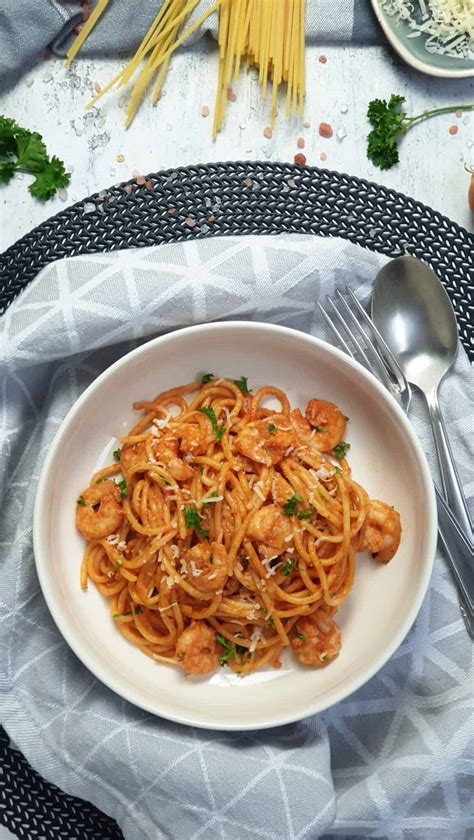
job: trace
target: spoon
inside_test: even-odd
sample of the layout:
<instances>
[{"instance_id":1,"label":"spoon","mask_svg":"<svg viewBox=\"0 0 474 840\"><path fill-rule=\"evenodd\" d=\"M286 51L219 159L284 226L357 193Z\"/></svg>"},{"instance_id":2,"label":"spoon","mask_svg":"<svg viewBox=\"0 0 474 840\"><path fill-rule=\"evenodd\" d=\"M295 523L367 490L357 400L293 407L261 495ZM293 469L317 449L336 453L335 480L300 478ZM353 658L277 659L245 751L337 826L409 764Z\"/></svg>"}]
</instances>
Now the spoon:
<instances>
[{"instance_id":1,"label":"spoon","mask_svg":"<svg viewBox=\"0 0 474 840\"><path fill-rule=\"evenodd\" d=\"M448 505L472 545L473 539L473 529L465 498L460 484L447 436L438 401L438 390L440 383L455 362L458 346L458 333L455 315L449 298L442 284L434 272L425 264L412 256L406 255L390 261L377 275L372 296L372 318L397 360L408 381L422 392L427 402L440 469L443 493Z\"/></svg>"}]
</instances>

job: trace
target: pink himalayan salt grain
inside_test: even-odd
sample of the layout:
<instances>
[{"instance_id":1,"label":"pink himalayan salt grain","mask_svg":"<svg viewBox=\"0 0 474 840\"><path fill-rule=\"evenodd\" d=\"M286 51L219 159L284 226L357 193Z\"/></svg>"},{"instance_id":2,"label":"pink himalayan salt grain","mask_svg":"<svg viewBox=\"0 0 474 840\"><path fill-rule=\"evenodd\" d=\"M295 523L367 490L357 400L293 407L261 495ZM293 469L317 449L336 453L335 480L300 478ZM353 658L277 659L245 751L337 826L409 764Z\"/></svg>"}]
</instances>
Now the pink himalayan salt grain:
<instances>
[{"instance_id":1,"label":"pink himalayan salt grain","mask_svg":"<svg viewBox=\"0 0 474 840\"><path fill-rule=\"evenodd\" d=\"M462 116L462 111L458 109L458 110L455 111L455 115L457 118L461 118Z\"/></svg>"},{"instance_id":2,"label":"pink himalayan salt grain","mask_svg":"<svg viewBox=\"0 0 474 840\"><path fill-rule=\"evenodd\" d=\"M301 153L299 153L294 156L294 163L297 165L305 165L307 160L305 155Z\"/></svg>"},{"instance_id":3,"label":"pink himalayan salt grain","mask_svg":"<svg viewBox=\"0 0 474 840\"><path fill-rule=\"evenodd\" d=\"M126 184L124 187L124 191L128 194L130 194L132 191L132 185L130 184Z\"/></svg>"},{"instance_id":4,"label":"pink himalayan salt grain","mask_svg":"<svg viewBox=\"0 0 474 840\"><path fill-rule=\"evenodd\" d=\"M319 134L320 136L328 139L332 137L333 135L333 131L332 126L328 123L322 122L319 126Z\"/></svg>"},{"instance_id":5,"label":"pink himalayan salt grain","mask_svg":"<svg viewBox=\"0 0 474 840\"><path fill-rule=\"evenodd\" d=\"M190 217L189 217L185 220L185 224L190 228L194 228L195 227L197 223L196 220Z\"/></svg>"},{"instance_id":6,"label":"pink himalayan salt grain","mask_svg":"<svg viewBox=\"0 0 474 840\"><path fill-rule=\"evenodd\" d=\"M97 94L99 94L100 93L102 89L101 85L97 82L95 82L94 85L94 89Z\"/></svg>"},{"instance_id":7,"label":"pink himalayan salt grain","mask_svg":"<svg viewBox=\"0 0 474 840\"><path fill-rule=\"evenodd\" d=\"M449 133L452 135L456 135L458 132L458 126L456 125L451 125L449 129Z\"/></svg>"},{"instance_id":8,"label":"pink himalayan salt grain","mask_svg":"<svg viewBox=\"0 0 474 840\"><path fill-rule=\"evenodd\" d=\"M310 123L308 122L304 122L303 125L303 127L307 129L310 128Z\"/></svg>"},{"instance_id":9,"label":"pink himalayan salt grain","mask_svg":"<svg viewBox=\"0 0 474 840\"><path fill-rule=\"evenodd\" d=\"M320 160L322 161L326 161L327 159L327 154L324 152L323 151L320 155Z\"/></svg>"},{"instance_id":10,"label":"pink himalayan salt grain","mask_svg":"<svg viewBox=\"0 0 474 840\"><path fill-rule=\"evenodd\" d=\"M210 112L210 110L208 106L203 106L201 110L201 116L205 118L209 116Z\"/></svg>"},{"instance_id":11,"label":"pink himalayan salt grain","mask_svg":"<svg viewBox=\"0 0 474 840\"><path fill-rule=\"evenodd\" d=\"M304 138L300 137L297 141L297 147L301 149L305 147L305 142Z\"/></svg>"},{"instance_id":12,"label":"pink himalayan salt grain","mask_svg":"<svg viewBox=\"0 0 474 840\"><path fill-rule=\"evenodd\" d=\"M322 64L326 64L327 62L327 57L324 55L320 55L318 61Z\"/></svg>"},{"instance_id":13,"label":"pink himalayan salt grain","mask_svg":"<svg viewBox=\"0 0 474 840\"><path fill-rule=\"evenodd\" d=\"M227 100L231 102L235 102L237 97L236 96L235 92L233 91L231 87L230 86L227 90Z\"/></svg>"},{"instance_id":14,"label":"pink himalayan salt grain","mask_svg":"<svg viewBox=\"0 0 474 840\"><path fill-rule=\"evenodd\" d=\"M264 137L268 139L272 138L273 133L271 127L266 127L263 132Z\"/></svg>"}]
</instances>

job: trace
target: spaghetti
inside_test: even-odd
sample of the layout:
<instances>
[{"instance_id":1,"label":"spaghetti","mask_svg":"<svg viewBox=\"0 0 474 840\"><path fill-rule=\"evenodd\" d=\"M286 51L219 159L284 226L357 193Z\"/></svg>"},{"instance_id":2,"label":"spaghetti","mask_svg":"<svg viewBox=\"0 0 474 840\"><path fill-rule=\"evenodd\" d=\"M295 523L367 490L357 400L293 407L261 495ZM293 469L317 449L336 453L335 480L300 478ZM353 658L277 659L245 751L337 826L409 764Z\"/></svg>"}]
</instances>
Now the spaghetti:
<instances>
[{"instance_id":1,"label":"spaghetti","mask_svg":"<svg viewBox=\"0 0 474 840\"><path fill-rule=\"evenodd\" d=\"M114 86L121 87L129 83L138 70L126 114L126 126L130 125L147 89L150 85L154 104L160 99L171 56L202 24L213 13L219 11L219 70L213 127L213 137L218 133L224 120L230 84L237 80L243 67L256 66L259 70L259 78L265 100L268 82L271 81L271 118L273 126L277 113L278 91L282 84L287 84L286 109L287 118L293 112L302 114L305 94L305 0L216 0L190 24L191 13L196 10L199 0L165 0L129 64L112 79L92 100L87 107L91 107ZM67 55L66 65L70 65L86 38L103 13L110 0L99 0L98 5L73 43Z\"/></svg>"},{"instance_id":2,"label":"spaghetti","mask_svg":"<svg viewBox=\"0 0 474 840\"><path fill-rule=\"evenodd\" d=\"M367 548L383 563L395 554L400 540L399 514L383 502L370 500L365 490L353 480L345 455L349 445L343 441L347 419L333 403L311 399L304 414L291 408L285 392L268 385L251 394L245 380L215 379L209 373L200 380L171 390L133 407L145 413L114 453L115 463L97 472L76 502L76 525L88 541L81 569L81 585L85 589L90 579L110 603L110 612L124 636L156 661L182 666L187 674L210 673L223 663L244 676L266 665L280 666L280 654L289 646L302 664L319 667L328 663L340 650L340 633L333 617L353 586L356 552Z\"/></svg>"}]
</instances>

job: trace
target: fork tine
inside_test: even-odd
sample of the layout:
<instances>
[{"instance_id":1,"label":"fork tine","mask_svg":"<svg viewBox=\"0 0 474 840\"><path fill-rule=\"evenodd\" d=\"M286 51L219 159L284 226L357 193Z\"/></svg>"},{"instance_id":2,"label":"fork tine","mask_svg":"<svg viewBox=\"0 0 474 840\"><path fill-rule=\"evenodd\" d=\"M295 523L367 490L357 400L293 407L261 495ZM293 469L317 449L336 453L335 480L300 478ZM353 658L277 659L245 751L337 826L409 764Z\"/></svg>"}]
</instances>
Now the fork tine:
<instances>
[{"instance_id":1,"label":"fork tine","mask_svg":"<svg viewBox=\"0 0 474 840\"><path fill-rule=\"evenodd\" d=\"M350 329L346 322L337 308L333 300L329 296L325 296L327 301L338 321L341 324L360 354L367 368L370 369L372 364L359 340ZM358 326L357 321L356 322L356 326Z\"/></svg>"},{"instance_id":2,"label":"fork tine","mask_svg":"<svg viewBox=\"0 0 474 840\"><path fill-rule=\"evenodd\" d=\"M358 320L340 291L336 290L337 297L347 313L355 329L365 340L367 346L371 351L379 370L380 377L386 387L390 388L394 387L394 383L390 377L390 371L388 370L384 360L379 354L378 349ZM365 353L364 357L367 361L370 368L370 363ZM354 333L351 333L352 340L355 342Z\"/></svg>"},{"instance_id":3,"label":"fork tine","mask_svg":"<svg viewBox=\"0 0 474 840\"><path fill-rule=\"evenodd\" d=\"M363 319L368 326L377 344L379 352L388 370L397 381L400 388L406 387L406 378L400 367L398 362L382 336L372 320L368 315L358 299L350 287L346 285L346 291Z\"/></svg>"},{"instance_id":4,"label":"fork tine","mask_svg":"<svg viewBox=\"0 0 474 840\"><path fill-rule=\"evenodd\" d=\"M354 354L349 346L339 331L322 305L320 301L317 301L317 304L326 322L345 352L353 358L355 358Z\"/></svg>"}]
</instances>

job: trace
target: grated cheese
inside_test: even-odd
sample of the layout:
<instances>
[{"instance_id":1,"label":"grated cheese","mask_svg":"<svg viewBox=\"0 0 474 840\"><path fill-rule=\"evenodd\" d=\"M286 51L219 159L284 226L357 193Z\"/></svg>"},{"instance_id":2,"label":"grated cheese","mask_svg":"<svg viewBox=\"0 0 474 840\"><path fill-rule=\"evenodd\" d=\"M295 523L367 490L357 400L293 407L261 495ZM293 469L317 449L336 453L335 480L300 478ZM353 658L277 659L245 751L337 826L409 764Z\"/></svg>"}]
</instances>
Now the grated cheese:
<instances>
[{"instance_id":1,"label":"grated cheese","mask_svg":"<svg viewBox=\"0 0 474 840\"><path fill-rule=\"evenodd\" d=\"M388 15L406 23L411 31L409 37L426 36L425 49L430 53L445 54L454 57L472 57L474 50L474 3L470 0L382 0L382 7Z\"/></svg>"},{"instance_id":2,"label":"grated cheese","mask_svg":"<svg viewBox=\"0 0 474 840\"><path fill-rule=\"evenodd\" d=\"M202 570L197 568L194 559L190 561L192 576L194 577L198 577L202 574Z\"/></svg>"},{"instance_id":3,"label":"grated cheese","mask_svg":"<svg viewBox=\"0 0 474 840\"><path fill-rule=\"evenodd\" d=\"M251 642L249 648L249 653L253 653L256 649L258 642L263 641L265 637L264 636L261 628L257 627L253 630L251 637Z\"/></svg>"}]
</instances>

